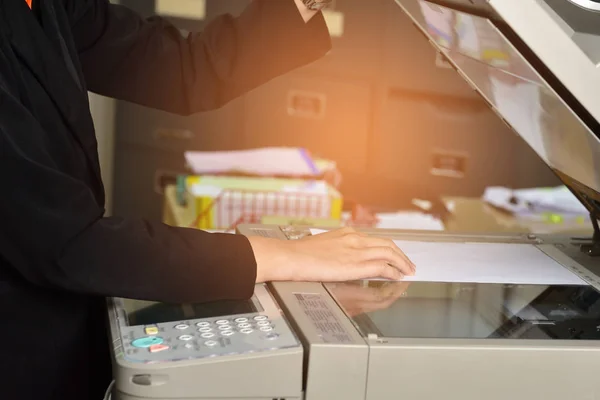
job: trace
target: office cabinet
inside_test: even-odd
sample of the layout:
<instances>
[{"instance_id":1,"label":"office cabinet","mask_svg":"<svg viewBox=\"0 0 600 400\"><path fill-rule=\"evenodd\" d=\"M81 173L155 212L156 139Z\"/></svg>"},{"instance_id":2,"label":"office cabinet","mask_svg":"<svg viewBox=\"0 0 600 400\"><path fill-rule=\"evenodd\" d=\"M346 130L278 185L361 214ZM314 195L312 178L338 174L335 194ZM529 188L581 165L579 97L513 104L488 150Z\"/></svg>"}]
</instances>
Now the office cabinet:
<instances>
[{"instance_id":1,"label":"office cabinet","mask_svg":"<svg viewBox=\"0 0 600 400\"><path fill-rule=\"evenodd\" d=\"M384 49L383 61L379 65L385 85L393 89L412 90L422 92L429 92L437 94L475 99L479 97L434 48L424 34L413 24L411 19L400 9L394 1L388 1L386 5L385 33L382 45Z\"/></svg>"},{"instance_id":2,"label":"office cabinet","mask_svg":"<svg viewBox=\"0 0 600 400\"><path fill-rule=\"evenodd\" d=\"M324 79L295 73L278 78L245 96L244 135L244 144L248 147L275 146L292 146L305 147L316 155L336 161L342 170L351 171L364 171L366 167L367 149L371 124L371 88L368 84L346 80Z\"/></svg>"},{"instance_id":3,"label":"office cabinet","mask_svg":"<svg viewBox=\"0 0 600 400\"><path fill-rule=\"evenodd\" d=\"M124 102L119 103L117 113L117 123L118 129L117 142L121 142L159 149L182 152L188 150L216 150L228 148L235 148L239 143L243 126L243 122L239 117L243 112L244 99L237 99L220 109L184 117Z\"/></svg>"},{"instance_id":4,"label":"office cabinet","mask_svg":"<svg viewBox=\"0 0 600 400\"><path fill-rule=\"evenodd\" d=\"M323 58L271 81L218 110L187 117L182 117L123 102L118 102L116 124L114 214L129 217L160 218L162 204L159 185L176 173L185 171L183 152L187 150L222 150L272 146L296 146L308 148L313 154L336 161L344 177L342 191L347 198L365 203L397 207L408 205L413 197L429 197L443 195L479 196L488 185L523 187L558 184L556 178L534 153L493 114L475 92L440 58L424 36L392 0L337 0L327 17L334 33L332 51ZM206 20L199 20L168 17L181 30L200 31L211 18L224 13L239 14L250 0L206 0ZM149 0L122 0L123 5L131 6L146 17L154 13L154 2Z\"/></svg>"},{"instance_id":5,"label":"office cabinet","mask_svg":"<svg viewBox=\"0 0 600 400\"><path fill-rule=\"evenodd\" d=\"M529 172L521 169L524 160L535 168L544 166L539 159L525 157L528 150L519 138L513 134L480 99L464 99L445 96L435 96L428 93L417 95L413 92L406 94L397 92L391 94L382 111L380 130L374 137L373 150L373 174L406 183L407 187L422 186L431 193L439 195L480 196L487 186L498 185L512 187L518 186L519 176ZM532 180L540 184L539 176Z\"/></svg>"},{"instance_id":6,"label":"office cabinet","mask_svg":"<svg viewBox=\"0 0 600 400\"><path fill-rule=\"evenodd\" d=\"M408 185L419 183L440 194L453 195L478 196L486 185L509 185L515 173L512 156L514 140L498 123L495 115L480 101L455 98L426 93L420 95L393 93L384 107L381 122L381 133L374 138L373 151L377 156L374 162L374 172L388 178L396 178Z\"/></svg>"}]
</instances>

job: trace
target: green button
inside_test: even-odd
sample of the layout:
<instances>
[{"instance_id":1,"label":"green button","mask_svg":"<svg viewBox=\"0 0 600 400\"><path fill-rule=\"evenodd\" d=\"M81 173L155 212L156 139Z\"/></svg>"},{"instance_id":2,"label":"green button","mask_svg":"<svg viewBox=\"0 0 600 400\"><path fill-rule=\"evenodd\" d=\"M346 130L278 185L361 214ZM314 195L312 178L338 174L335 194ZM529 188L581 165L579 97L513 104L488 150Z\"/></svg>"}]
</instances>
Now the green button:
<instances>
[{"instance_id":1,"label":"green button","mask_svg":"<svg viewBox=\"0 0 600 400\"><path fill-rule=\"evenodd\" d=\"M149 337L145 337L134 340L132 343L133 346L139 348L146 348L150 347L154 345L159 345L163 343L163 339L160 337L155 336L151 336Z\"/></svg>"}]
</instances>

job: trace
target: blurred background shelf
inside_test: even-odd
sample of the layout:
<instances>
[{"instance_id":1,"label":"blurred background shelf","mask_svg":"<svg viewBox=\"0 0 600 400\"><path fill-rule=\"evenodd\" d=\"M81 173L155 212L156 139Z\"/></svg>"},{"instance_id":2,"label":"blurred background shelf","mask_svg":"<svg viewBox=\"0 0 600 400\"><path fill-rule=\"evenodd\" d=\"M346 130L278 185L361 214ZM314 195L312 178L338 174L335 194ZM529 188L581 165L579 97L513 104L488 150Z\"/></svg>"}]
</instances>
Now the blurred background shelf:
<instances>
[{"instance_id":1,"label":"blurred background shelf","mask_svg":"<svg viewBox=\"0 0 600 400\"><path fill-rule=\"evenodd\" d=\"M112 196L113 214L159 220L162 214L163 186L172 181L177 173L185 172L183 152L187 150L229 150L281 145L305 147L315 155L336 161L343 177L341 190L345 198L368 205L401 208L414 198L450 196L479 197L487 186L503 186L516 188L555 185L559 182L537 156L493 114L460 77L443 62L426 40L393 2L385 0L337 0L335 4L336 21L342 21L343 35L333 37L333 50L323 59L278 78L217 110L188 117L181 117L123 102L116 103ZM169 18L182 30L201 30L210 19L223 13L239 14L247 4L248 0L206 0L206 19ZM148 0L123 0L120 2L147 16L154 14L155 3Z\"/></svg>"}]
</instances>

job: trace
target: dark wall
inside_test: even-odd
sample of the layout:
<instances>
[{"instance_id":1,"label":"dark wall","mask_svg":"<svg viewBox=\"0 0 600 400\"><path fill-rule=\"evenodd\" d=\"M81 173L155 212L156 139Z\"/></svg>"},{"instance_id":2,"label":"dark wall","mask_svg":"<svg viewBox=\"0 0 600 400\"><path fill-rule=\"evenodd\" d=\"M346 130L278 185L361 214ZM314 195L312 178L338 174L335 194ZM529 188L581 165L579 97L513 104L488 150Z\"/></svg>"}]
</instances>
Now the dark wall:
<instances>
[{"instance_id":1,"label":"dark wall","mask_svg":"<svg viewBox=\"0 0 600 400\"><path fill-rule=\"evenodd\" d=\"M117 105L114 207L115 215L160 219L161 213L160 182L184 170L183 150L221 150L283 145L307 147L315 154L336 160L344 176L343 193L349 199L376 205L401 207L414 197L445 195L479 196L487 185L522 187L556 184L557 180L533 152L498 119L458 75L437 60L435 51L392 0L337 0L336 9L345 14L345 30L343 38L333 38L334 48L325 58L279 78L216 111L183 118L121 102ZM224 12L239 13L249 1L245 0L208 0L208 19ZM123 4L133 7L145 15L152 15L153 2L149 0L124 0ZM205 22L174 20L175 25L187 30L201 30Z\"/></svg>"}]
</instances>

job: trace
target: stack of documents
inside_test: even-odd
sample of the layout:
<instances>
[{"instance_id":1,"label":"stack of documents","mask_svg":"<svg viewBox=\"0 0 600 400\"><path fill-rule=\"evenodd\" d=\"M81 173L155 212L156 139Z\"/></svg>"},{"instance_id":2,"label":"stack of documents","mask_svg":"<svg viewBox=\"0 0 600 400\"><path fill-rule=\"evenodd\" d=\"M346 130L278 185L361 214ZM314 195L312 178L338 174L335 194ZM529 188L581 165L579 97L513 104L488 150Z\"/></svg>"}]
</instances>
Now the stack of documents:
<instances>
[{"instance_id":1,"label":"stack of documents","mask_svg":"<svg viewBox=\"0 0 600 400\"><path fill-rule=\"evenodd\" d=\"M299 148L273 147L248 150L207 152L188 152L184 154L188 167L197 175L240 175L263 176L306 177L319 176L322 172L307 150Z\"/></svg>"},{"instance_id":2,"label":"stack of documents","mask_svg":"<svg viewBox=\"0 0 600 400\"><path fill-rule=\"evenodd\" d=\"M186 176L184 197L188 212L193 220L191 226L202 229L230 229L240 223L259 223L263 217L315 218L340 220L344 200L339 192L325 181L308 181L300 179L290 179L257 177L207 176Z\"/></svg>"}]
</instances>

